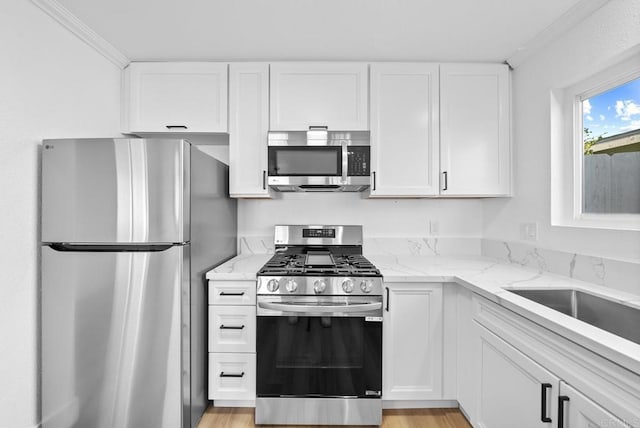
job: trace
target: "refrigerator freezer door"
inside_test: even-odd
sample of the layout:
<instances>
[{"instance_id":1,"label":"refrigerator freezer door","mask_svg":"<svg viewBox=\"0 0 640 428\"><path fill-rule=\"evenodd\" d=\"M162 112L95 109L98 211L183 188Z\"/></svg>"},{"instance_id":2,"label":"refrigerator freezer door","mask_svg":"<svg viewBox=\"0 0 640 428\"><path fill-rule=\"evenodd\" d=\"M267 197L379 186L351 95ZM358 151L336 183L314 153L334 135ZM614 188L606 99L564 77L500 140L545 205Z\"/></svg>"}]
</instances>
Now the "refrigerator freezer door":
<instances>
[{"instance_id":1,"label":"refrigerator freezer door","mask_svg":"<svg viewBox=\"0 0 640 428\"><path fill-rule=\"evenodd\" d=\"M92 139L70 140L44 140L43 145L42 176L42 242L98 243L172 243L189 241L189 201L190 145L183 140L109 139Z\"/></svg>"},{"instance_id":2,"label":"refrigerator freezer door","mask_svg":"<svg viewBox=\"0 0 640 428\"><path fill-rule=\"evenodd\" d=\"M172 428L189 426L189 360L181 353L181 342L189 342L189 268L189 245L153 252L60 252L47 247L42 247L42 427L95 428Z\"/></svg>"}]
</instances>

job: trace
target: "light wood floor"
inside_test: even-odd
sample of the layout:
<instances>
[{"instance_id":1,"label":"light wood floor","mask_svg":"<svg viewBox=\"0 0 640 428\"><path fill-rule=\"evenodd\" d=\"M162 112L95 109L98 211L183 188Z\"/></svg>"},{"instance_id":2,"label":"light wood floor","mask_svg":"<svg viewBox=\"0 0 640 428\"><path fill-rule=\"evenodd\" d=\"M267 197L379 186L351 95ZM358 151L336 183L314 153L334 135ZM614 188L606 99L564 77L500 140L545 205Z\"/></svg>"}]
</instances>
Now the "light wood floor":
<instances>
[{"instance_id":1,"label":"light wood floor","mask_svg":"<svg viewBox=\"0 0 640 428\"><path fill-rule=\"evenodd\" d=\"M382 428L470 428L471 426L458 409L404 409L400 410L384 410ZM257 427L254 423L254 408L237 408L209 407L203 416L197 428L250 428ZM312 426L306 425L299 428L324 428L324 426ZM290 426L277 426L277 428L297 428ZM259 425L263 428L276 427L269 425Z\"/></svg>"}]
</instances>

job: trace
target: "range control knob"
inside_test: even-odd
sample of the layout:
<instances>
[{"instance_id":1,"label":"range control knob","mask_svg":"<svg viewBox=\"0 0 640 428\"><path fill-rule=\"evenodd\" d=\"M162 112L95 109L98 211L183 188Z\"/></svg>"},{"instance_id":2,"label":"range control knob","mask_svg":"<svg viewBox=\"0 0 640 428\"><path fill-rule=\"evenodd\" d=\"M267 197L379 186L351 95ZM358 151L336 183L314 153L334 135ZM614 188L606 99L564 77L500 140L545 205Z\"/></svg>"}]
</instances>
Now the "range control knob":
<instances>
[{"instance_id":1,"label":"range control knob","mask_svg":"<svg viewBox=\"0 0 640 428\"><path fill-rule=\"evenodd\" d=\"M286 290L291 293L293 293L297 290L298 286L297 282L295 280L291 279L288 279L285 285Z\"/></svg>"},{"instance_id":2,"label":"range control knob","mask_svg":"<svg viewBox=\"0 0 640 428\"><path fill-rule=\"evenodd\" d=\"M347 279L342 282L342 288L346 293L350 293L352 292L354 288L354 284L353 280L349 279Z\"/></svg>"},{"instance_id":3,"label":"range control knob","mask_svg":"<svg viewBox=\"0 0 640 428\"><path fill-rule=\"evenodd\" d=\"M361 290L365 293L370 293L373 287L373 284L371 280L363 280L360 284L360 286Z\"/></svg>"},{"instance_id":4,"label":"range control knob","mask_svg":"<svg viewBox=\"0 0 640 428\"><path fill-rule=\"evenodd\" d=\"M279 284L278 280L274 279L272 279L268 281L267 286L268 291L273 292L277 291L279 288Z\"/></svg>"},{"instance_id":5,"label":"range control knob","mask_svg":"<svg viewBox=\"0 0 640 428\"><path fill-rule=\"evenodd\" d=\"M324 292L324 291L326 288L326 282L323 280L316 280L314 283L314 292L317 294Z\"/></svg>"}]
</instances>

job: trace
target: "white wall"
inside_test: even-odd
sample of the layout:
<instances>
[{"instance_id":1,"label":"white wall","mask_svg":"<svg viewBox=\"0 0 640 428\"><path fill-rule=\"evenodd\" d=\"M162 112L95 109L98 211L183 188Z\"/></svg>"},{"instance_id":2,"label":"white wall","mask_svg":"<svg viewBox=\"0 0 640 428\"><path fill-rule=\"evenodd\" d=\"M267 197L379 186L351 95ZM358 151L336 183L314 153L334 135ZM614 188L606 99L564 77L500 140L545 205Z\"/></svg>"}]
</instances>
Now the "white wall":
<instances>
[{"instance_id":1,"label":"white wall","mask_svg":"<svg viewBox=\"0 0 640 428\"><path fill-rule=\"evenodd\" d=\"M511 199L484 200L484 238L518 242L520 222L538 222L538 243L533 243L539 247L636 262L640 261L640 232L561 227L552 227L550 220L550 189L559 183L550 183L550 90L570 85L603 68L630 49L640 45L640 2L636 0L611 0L585 20L531 57L513 72L513 108L515 197Z\"/></svg>"},{"instance_id":2,"label":"white wall","mask_svg":"<svg viewBox=\"0 0 640 428\"><path fill-rule=\"evenodd\" d=\"M38 351L39 193L40 141L44 138L117 136L119 127L119 100L120 70L93 50L27 0L2 0L0 7L0 118L0 272L0 427L31 427L36 425L39 413L38 382Z\"/></svg>"},{"instance_id":3,"label":"white wall","mask_svg":"<svg viewBox=\"0 0 640 428\"><path fill-rule=\"evenodd\" d=\"M365 237L424 237L428 236L465 237L482 237L482 211L481 200L388 199L366 199L366 193L305 193L281 194L281 198L272 200L240 200L238 207L238 236L273 236L273 224L363 224ZM429 221L437 222L438 231L430 234Z\"/></svg>"}]
</instances>

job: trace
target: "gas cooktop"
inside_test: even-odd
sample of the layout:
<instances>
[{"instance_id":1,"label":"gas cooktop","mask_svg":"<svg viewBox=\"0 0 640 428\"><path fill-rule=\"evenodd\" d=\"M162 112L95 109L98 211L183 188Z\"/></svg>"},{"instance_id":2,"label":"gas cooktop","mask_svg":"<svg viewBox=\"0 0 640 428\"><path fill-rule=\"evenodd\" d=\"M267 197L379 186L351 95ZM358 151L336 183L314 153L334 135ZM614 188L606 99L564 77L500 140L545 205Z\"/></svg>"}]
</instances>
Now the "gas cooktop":
<instances>
[{"instance_id":1,"label":"gas cooktop","mask_svg":"<svg viewBox=\"0 0 640 428\"><path fill-rule=\"evenodd\" d=\"M276 254L259 270L258 275L288 275L286 276L298 275L302 276L309 275L343 276L381 276L380 271L368 260L360 254L334 254L329 251L319 251L316 249L311 249L304 253L286 253Z\"/></svg>"},{"instance_id":2,"label":"gas cooktop","mask_svg":"<svg viewBox=\"0 0 640 428\"><path fill-rule=\"evenodd\" d=\"M258 294L315 295L335 296L340 295L382 295L382 275L374 265L362 255L362 226L283 226L277 225L275 231L276 253L258 272Z\"/></svg>"}]
</instances>

